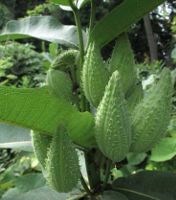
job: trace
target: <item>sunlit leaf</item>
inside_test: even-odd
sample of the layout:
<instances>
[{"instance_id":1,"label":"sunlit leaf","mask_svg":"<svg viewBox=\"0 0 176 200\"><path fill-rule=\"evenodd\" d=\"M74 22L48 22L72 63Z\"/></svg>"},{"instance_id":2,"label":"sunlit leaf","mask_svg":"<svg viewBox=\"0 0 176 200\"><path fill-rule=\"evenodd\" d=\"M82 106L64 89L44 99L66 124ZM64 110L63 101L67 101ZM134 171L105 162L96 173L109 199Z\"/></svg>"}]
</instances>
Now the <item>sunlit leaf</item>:
<instances>
[{"instance_id":1,"label":"sunlit leaf","mask_svg":"<svg viewBox=\"0 0 176 200\"><path fill-rule=\"evenodd\" d=\"M92 137L88 135L93 125L92 120L93 117L89 112L81 113L72 105L68 102L62 99L56 97L50 93L47 87L34 89L30 89L14 88L2 86L0 89L0 121L6 123L31 129L44 133L51 135L57 131L59 124L64 124L68 128L70 137L72 138L74 142L78 142L79 145L84 139L84 133L87 139ZM79 135L83 132L83 136Z\"/></svg>"},{"instance_id":2,"label":"sunlit leaf","mask_svg":"<svg viewBox=\"0 0 176 200\"><path fill-rule=\"evenodd\" d=\"M160 141L152 150L152 154L151 155L150 160L157 162L160 162L169 160L173 158L176 154L176 138L175 138L169 137L171 138L165 138Z\"/></svg>"},{"instance_id":3,"label":"sunlit leaf","mask_svg":"<svg viewBox=\"0 0 176 200\"><path fill-rule=\"evenodd\" d=\"M147 154L145 153L132 153L130 152L127 156L128 163L131 165L137 165L141 163L143 160L144 162L145 157L146 159Z\"/></svg>"},{"instance_id":4,"label":"sunlit leaf","mask_svg":"<svg viewBox=\"0 0 176 200\"><path fill-rule=\"evenodd\" d=\"M98 23L97 23L92 32L90 37L91 41L96 41L100 46L104 46L116 37L123 32L127 31L131 24L135 23L140 19L147 13L151 11L155 8L160 4L164 2L164 0L151 0L153 1L145 0L124 0L120 5L115 8L108 14Z\"/></svg>"}]
</instances>

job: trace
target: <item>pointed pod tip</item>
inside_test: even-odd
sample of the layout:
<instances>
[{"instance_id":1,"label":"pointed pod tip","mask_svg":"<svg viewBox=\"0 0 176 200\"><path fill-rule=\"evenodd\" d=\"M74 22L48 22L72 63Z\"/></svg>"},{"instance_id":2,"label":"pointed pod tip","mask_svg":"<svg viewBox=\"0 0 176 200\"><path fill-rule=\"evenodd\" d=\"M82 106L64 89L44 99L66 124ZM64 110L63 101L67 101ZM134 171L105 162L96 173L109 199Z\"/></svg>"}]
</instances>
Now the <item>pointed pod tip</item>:
<instances>
[{"instance_id":1,"label":"pointed pod tip","mask_svg":"<svg viewBox=\"0 0 176 200\"><path fill-rule=\"evenodd\" d=\"M161 73L161 76L170 75L171 73L170 74L170 69L166 67L164 67Z\"/></svg>"},{"instance_id":2,"label":"pointed pod tip","mask_svg":"<svg viewBox=\"0 0 176 200\"><path fill-rule=\"evenodd\" d=\"M120 75L118 71L119 70L115 70L112 74L110 79L119 80L120 80Z\"/></svg>"}]
</instances>

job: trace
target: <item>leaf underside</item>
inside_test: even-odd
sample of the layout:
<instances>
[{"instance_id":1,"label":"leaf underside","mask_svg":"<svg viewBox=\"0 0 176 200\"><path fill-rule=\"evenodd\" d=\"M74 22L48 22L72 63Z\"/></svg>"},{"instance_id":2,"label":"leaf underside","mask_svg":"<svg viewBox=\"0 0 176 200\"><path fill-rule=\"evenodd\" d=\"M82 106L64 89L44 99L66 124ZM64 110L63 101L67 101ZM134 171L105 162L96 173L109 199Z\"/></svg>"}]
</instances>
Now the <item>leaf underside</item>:
<instances>
[{"instance_id":1,"label":"leaf underside","mask_svg":"<svg viewBox=\"0 0 176 200\"><path fill-rule=\"evenodd\" d=\"M78 46L77 30L76 26L68 25L64 25L59 22L56 18L49 16L33 16L31 17L27 17L22 19L9 21L4 28L0 34L0 41L4 41L10 39L21 39L25 38L32 37L39 39L44 40L51 42L57 43L68 46Z\"/></svg>"}]
</instances>

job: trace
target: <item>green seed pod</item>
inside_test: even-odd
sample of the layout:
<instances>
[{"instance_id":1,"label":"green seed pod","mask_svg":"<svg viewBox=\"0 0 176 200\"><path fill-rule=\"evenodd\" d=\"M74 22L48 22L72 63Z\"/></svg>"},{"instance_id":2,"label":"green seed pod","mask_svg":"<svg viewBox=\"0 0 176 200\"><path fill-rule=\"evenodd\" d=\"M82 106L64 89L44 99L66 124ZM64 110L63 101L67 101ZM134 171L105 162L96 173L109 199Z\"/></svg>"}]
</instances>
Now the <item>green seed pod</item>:
<instances>
[{"instance_id":1,"label":"green seed pod","mask_svg":"<svg viewBox=\"0 0 176 200\"><path fill-rule=\"evenodd\" d=\"M60 98L63 98L69 101L71 101L72 97L72 83L68 75L64 72L58 70L54 70L52 69L48 71L47 76L47 80L46 80L50 91L55 95Z\"/></svg>"},{"instance_id":2,"label":"green seed pod","mask_svg":"<svg viewBox=\"0 0 176 200\"><path fill-rule=\"evenodd\" d=\"M55 69L65 71L71 67L72 67L76 64L79 57L79 51L71 49L66 51L65 51L58 55L54 61L52 65L52 68Z\"/></svg>"},{"instance_id":3,"label":"green seed pod","mask_svg":"<svg viewBox=\"0 0 176 200\"><path fill-rule=\"evenodd\" d=\"M32 132L32 140L34 151L35 154L39 162L43 168L44 169L45 169L47 154L48 149L50 145L52 138L52 137L45 134L40 133L36 132Z\"/></svg>"},{"instance_id":4,"label":"green seed pod","mask_svg":"<svg viewBox=\"0 0 176 200\"><path fill-rule=\"evenodd\" d=\"M129 152L129 148L131 143L131 128L129 116L125 99L124 100L124 95L119 74L116 70L112 75L106 87L105 92L103 98L98 107L96 116L95 129L95 134L98 145L103 154L112 160L118 162L124 159L128 152Z\"/></svg>"},{"instance_id":5,"label":"green seed pod","mask_svg":"<svg viewBox=\"0 0 176 200\"><path fill-rule=\"evenodd\" d=\"M132 153L133 152L145 152L151 149L165 134L170 120L171 114L171 105L172 87L170 70L168 69L164 69L161 74L161 76L159 82L151 88L149 93L145 96L141 103L137 105L134 111L132 118L133 136L133 140L131 148Z\"/></svg>"},{"instance_id":6,"label":"green seed pod","mask_svg":"<svg viewBox=\"0 0 176 200\"><path fill-rule=\"evenodd\" d=\"M127 98L128 108L128 109L130 112L131 113L132 113L135 107L143 98L143 92L142 85L143 84L139 83L135 85L134 89L131 90L131 92Z\"/></svg>"},{"instance_id":7,"label":"green seed pod","mask_svg":"<svg viewBox=\"0 0 176 200\"><path fill-rule=\"evenodd\" d=\"M105 68L105 64L100 54L99 48L98 47L95 43L91 43L89 46L85 59L84 66L83 64L82 78L82 82L83 88L85 95L88 100L93 106L97 107L103 96L106 84L107 84L108 80L109 77L108 72Z\"/></svg>"},{"instance_id":8,"label":"green seed pod","mask_svg":"<svg viewBox=\"0 0 176 200\"><path fill-rule=\"evenodd\" d=\"M113 51L111 60L110 65L110 70L112 74L115 70L118 70L122 80L122 84L124 91L125 96L127 92L135 85L137 77L136 74L135 64L134 55L132 51L128 37L126 33L124 33L120 35L116 42L116 44Z\"/></svg>"},{"instance_id":9,"label":"green seed pod","mask_svg":"<svg viewBox=\"0 0 176 200\"><path fill-rule=\"evenodd\" d=\"M77 185L80 175L79 170L79 166L78 157L75 149L73 144L70 139L66 130L64 127L60 126L58 132L54 134L52 142L50 148L48 152L48 158L46 166L47 173L47 179L50 186L54 189L59 192L70 192Z\"/></svg>"}]
</instances>

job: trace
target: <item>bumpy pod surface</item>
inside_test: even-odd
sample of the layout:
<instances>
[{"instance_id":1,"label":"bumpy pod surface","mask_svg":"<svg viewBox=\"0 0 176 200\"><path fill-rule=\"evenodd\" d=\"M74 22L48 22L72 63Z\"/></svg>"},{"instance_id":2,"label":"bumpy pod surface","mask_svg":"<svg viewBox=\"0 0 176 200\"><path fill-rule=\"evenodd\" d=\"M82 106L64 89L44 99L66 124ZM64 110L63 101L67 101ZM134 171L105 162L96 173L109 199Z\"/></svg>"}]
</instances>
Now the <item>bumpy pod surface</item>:
<instances>
[{"instance_id":1,"label":"bumpy pod surface","mask_svg":"<svg viewBox=\"0 0 176 200\"><path fill-rule=\"evenodd\" d=\"M124 95L119 74L116 70L112 75L105 90L103 98L98 107L96 116L95 127L95 134L98 145L103 154L112 160L118 162L124 159L126 155L129 151L129 149L131 142L131 128L129 116L125 99L124 100Z\"/></svg>"},{"instance_id":2,"label":"bumpy pod surface","mask_svg":"<svg viewBox=\"0 0 176 200\"><path fill-rule=\"evenodd\" d=\"M169 69L165 69L162 71L161 76L159 82L151 88L149 93L145 96L141 103L136 106L132 117L133 139L131 150L133 152L145 152L151 149L165 134L170 120L171 112L171 102L172 90L171 75Z\"/></svg>"},{"instance_id":3,"label":"bumpy pod surface","mask_svg":"<svg viewBox=\"0 0 176 200\"><path fill-rule=\"evenodd\" d=\"M98 47L95 43L91 43L89 46L85 59L84 66L83 64L82 78L82 82L83 88L85 95L88 100L93 106L97 107L103 96L106 84L107 84L108 80L109 77L108 72L105 67L105 63L104 63L100 53L100 51Z\"/></svg>"},{"instance_id":4,"label":"bumpy pod surface","mask_svg":"<svg viewBox=\"0 0 176 200\"><path fill-rule=\"evenodd\" d=\"M126 95L136 82L137 77L136 74L135 64L134 55L129 41L128 37L126 33L124 33L120 35L116 42L112 55L110 65L110 69L111 73L117 70L120 74L125 95Z\"/></svg>"},{"instance_id":5,"label":"bumpy pod surface","mask_svg":"<svg viewBox=\"0 0 176 200\"><path fill-rule=\"evenodd\" d=\"M46 80L50 91L55 95L60 98L63 98L69 101L71 101L72 97L72 83L68 75L64 72L58 70L54 70L52 69L48 71L47 76L47 80Z\"/></svg>"},{"instance_id":6,"label":"bumpy pod surface","mask_svg":"<svg viewBox=\"0 0 176 200\"><path fill-rule=\"evenodd\" d=\"M70 49L70 50L65 51L58 55L54 61L53 65L52 63L52 68L54 69L61 70L65 71L66 70L70 67L73 67L74 63L75 65L79 56L79 51Z\"/></svg>"},{"instance_id":7,"label":"bumpy pod surface","mask_svg":"<svg viewBox=\"0 0 176 200\"><path fill-rule=\"evenodd\" d=\"M127 98L128 108L128 109L130 112L131 113L132 113L136 105L143 99L143 94L144 96L143 91L142 84L140 83L136 84L135 86L131 91L131 92Z\"/></svg>"},{"instance_id":8,"label":"bumpy pod surface","mask_svg":"<svg viewBox=\"0 0 176 200\"><path fill-rule=\"evenodd\" d=\"M46 162L47 156L47 152L49 148L52 138L52 137L45 134L40 133L36 132L32 132L32 140L33 144L34 152L39 162L44 169L45 169Z\"/></svg>"},{"instance_id":9,"label":"bumpy pod surface","mask_svg":"<svg viewBox=\"0 0 176 200\"><path fill-rule=\"evenodd\" d=\"M79 168L78 157L75 149L73 144L70 139L67 132L64 127L59 127L59 131L54 135L50 148L48 152L48 158L46 166L47 172L47 178L48 182L51 187L59 192L68 192L72 190L77 185L79 178Z\"/></svg>"}]
</instances>

